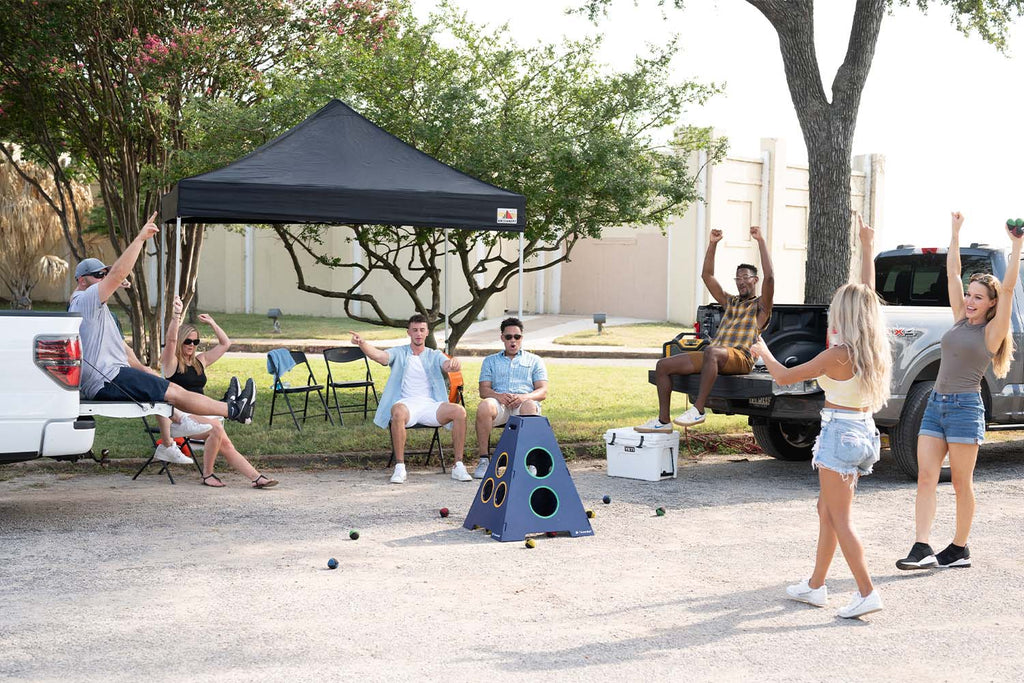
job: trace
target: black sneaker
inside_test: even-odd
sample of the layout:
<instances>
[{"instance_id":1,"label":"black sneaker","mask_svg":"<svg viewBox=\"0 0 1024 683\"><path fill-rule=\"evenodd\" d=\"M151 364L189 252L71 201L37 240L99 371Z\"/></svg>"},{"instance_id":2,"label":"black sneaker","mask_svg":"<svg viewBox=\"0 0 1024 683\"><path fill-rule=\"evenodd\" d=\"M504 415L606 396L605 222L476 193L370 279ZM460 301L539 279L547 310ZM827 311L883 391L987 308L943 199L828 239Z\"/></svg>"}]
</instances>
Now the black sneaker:
<instances>
[{"instance_id":1,"label":"black sneaker","mask_svg":"<svg viewBox=\"0 0 1024 683\"><path fill-rule=\"evenodd\" d=\"M970 552L967 546L960 547L951 543L942 551L936 555L937 566L945 568L954 568L959 567L966 568L971 566Z\"/></svg>"},{"instance_id":2,"label":"black sneaker","mask_svg":"<svg viewBox=\"0 0 1024 683\"><path fill-rule=\"evenodd\" d=\"M896 562L897 568L903 570L928 569L938 566L935 554L930 545L926 543L915 542L906 558L901 559Z\"/></svg>"},{"instance_id":3,"label":"black sneaker","mask_svg":"<svg viewBox=\"0 0 1024 683\"><path fill-rule=\"evenodd\" d=\"M243 424L250 424L252 420L252 416L255 402L255 385L251 378L247 380L244 388L234 401L228 403L229 418Z\"/></svg>"}]
</instances>

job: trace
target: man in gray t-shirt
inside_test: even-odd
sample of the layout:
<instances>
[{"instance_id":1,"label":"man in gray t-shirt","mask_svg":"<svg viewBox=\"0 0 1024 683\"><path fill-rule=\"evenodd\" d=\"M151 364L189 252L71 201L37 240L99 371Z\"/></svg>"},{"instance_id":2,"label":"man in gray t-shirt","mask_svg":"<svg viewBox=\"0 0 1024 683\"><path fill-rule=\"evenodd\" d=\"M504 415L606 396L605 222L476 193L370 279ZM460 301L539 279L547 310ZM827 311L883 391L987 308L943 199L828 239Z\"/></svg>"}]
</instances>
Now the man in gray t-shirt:
<instances>
[{"instance_id":1,"label":"man in gray t-shirt","mask_svg":"<svg viewBox=\"0 0 1024 683\"><path fill-rule=\"evenodd\" d=\"M77 265L75 273L77 285L70 299L69 311L80 313L83 319L80 329L83 357L81 393L88 399L114 401L132 400L139 402L165 401L186 413L221 416L244 423L251 422L255 397L255 386L252 379L247 380L245 387L237 396L229 396L225 403L200 394L191 392L156 375L131 367L121 335L106 303L128 275L141 253L146 240L158 233L155 212L136 237L109 268L96 258L85 259Z\"/></svg>"}]
</instances>

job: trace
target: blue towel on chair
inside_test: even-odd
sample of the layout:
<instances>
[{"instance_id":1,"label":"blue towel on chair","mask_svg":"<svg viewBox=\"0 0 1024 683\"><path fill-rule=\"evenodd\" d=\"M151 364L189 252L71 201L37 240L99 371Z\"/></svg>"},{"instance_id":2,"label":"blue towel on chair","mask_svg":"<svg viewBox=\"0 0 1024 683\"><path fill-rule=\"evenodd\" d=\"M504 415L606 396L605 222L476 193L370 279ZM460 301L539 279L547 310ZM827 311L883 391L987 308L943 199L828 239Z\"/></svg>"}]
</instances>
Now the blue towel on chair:
<instances>
[{"instance_id":1,"label":"blue towel on chair","mask_svg":"<svg viewBox=\"0 0 1024 683\"><path fill-rule=\"evenodd\" d=\"M296 365L289 349L279 348L268 352L267 357L267 371L274 376L276 367L276 376L280 377L284 375Z\"/></svg>"}]
</instances>

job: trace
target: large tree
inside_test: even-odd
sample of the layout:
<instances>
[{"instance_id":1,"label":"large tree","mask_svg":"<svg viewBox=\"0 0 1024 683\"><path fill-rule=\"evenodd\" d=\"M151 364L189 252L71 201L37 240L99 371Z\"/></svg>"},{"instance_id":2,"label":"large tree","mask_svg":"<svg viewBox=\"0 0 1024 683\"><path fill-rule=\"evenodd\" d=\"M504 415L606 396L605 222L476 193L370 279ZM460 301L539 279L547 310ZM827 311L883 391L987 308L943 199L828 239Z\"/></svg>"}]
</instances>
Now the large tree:
<instances>
[{"instance_id":1,"label":"large tree","mask_svg":"<svg viewBox=\"0 0 1024 683\"><path fill-rule=\"evenodd\" d=\"M527 196L527 223L524 251L528 273L568 261L578 240L599 236L603 227L622 225L664 225L669 216L696 199L692 150L707 149L712 160L724 153L724 141L711 142L710 131L679 127L669 139L686 104L700 103L717 91L714 86L694 82L672 83L668 73L674 45L636 62L630 71L607 74L596 61L597 39L525 48L514 44L507 28L485 29L446 9L422 24L408 12L398 13L394 33L371 53L331 39L314 52L320 77L276 82L275 95L288 115L261 117L282 122L321 106L330 96L342 97L378 125L430 155L476 177ZM349 239L358 243L362 258L350 259L324 250L324 226L275 227L291 257L300 290L343 300L350 318L403 328L411 310L425 314L433 327L444 324L442 285L443 235L441 230L356 225ZM491 298L506 289L517 271L517 239L492 233L452 230L450 259L469 295L456 301L449 316L451 349ZM222 106L211 108L202 127L209 136L202 149L230 149L247 114ZM303 264L311 259L316 267L350 268L359 274L351 286L335 290L311 284ZM409 299L400 310L387 310L366 283L372 273L384 273Z\"/></svg>"},{"instance_id":2,"label":"large tree","mask_svg":"<svg viewBox=\"0 0 1024 683\"><path fill-rule=\"evenodd\" d=\"M174 152L190 148L192 131L182 124L188 110L201 100L225 100L245 109L266 97L265 77L278 68L304 74L305 54L325 32L358 36L371 45L379 40L389 21L376 0L318 2L314 0L71 0L61 2L0 0L0 140L19 144L24 158L44 167L54 182L47 188L22 171L59 216L66 240L76 260L86 257L82 234L89 223L71 188L76 178L98 182L102 198L105 228L116 255L131 241L171 180L169 165ZM160 322L149 305L150 287L141 258L135 269L134 286L117 297L130 313L133 341L141 358L156 360L148 340L157 339ZM202 225L184 229L181 295L192 297L203 233ZM167 271L174 273L174 244L169 240ZM8 162L22 168L4 145L0 147ZM171 295L171 281L158 298L165 300Z\"/></svg>"},{"instance_id":3,"label":"large tree","mask_svg":"<svg viewBox=\"0 0 1024 683\"><path fill-rule=\"evenodd\" d=\"M848 279L851 256L851 206L850 189L852 145L861 96L872 62L881 24L893 5L915 6L924 12L932 5L946 6L956 28L965 34L976 33L999 50L1005 49L1009 23L1024 12L1024 0L856 0L847 51L832 81L831 93L826 92L815 49L814 30L814 0L745 0L765 16L777 33L789 90L807 148L809 168L809 189L808 246L805 285L805 302L822 303L829 301L834 291ZM613 0L587 0L582 7L595 19ZM675 6L682 7L685 0L672 0Z\"/></svg>"}]
</instances>

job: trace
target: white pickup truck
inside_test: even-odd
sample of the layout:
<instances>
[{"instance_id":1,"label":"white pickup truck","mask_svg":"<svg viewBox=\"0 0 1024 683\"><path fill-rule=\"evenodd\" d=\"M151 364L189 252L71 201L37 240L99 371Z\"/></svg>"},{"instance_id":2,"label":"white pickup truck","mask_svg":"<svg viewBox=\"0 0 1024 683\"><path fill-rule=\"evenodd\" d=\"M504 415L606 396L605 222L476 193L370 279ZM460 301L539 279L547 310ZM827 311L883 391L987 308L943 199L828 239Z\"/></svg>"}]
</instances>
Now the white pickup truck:
<instances>
[{"instance_id":1,"label":"white pickup truck","mask_svg":"<svg viewBox=\"0 0 1024 683\"><path fill-rule=\"evenodd\" d=\"M42 457L69 460L91 455L95 431L95 416L120 417L141 417L145 415L171 415L171 406L164 403L102 402L80 400L79 387L83 360L79 332L82 317L76 313L21 311L0 311L0 464L24 461Z\"/></svg>"}]
</instances>

